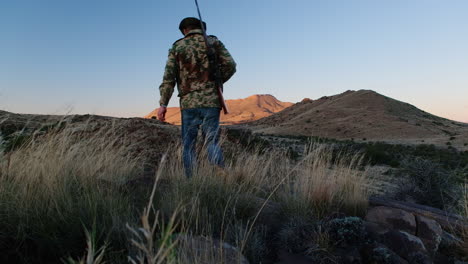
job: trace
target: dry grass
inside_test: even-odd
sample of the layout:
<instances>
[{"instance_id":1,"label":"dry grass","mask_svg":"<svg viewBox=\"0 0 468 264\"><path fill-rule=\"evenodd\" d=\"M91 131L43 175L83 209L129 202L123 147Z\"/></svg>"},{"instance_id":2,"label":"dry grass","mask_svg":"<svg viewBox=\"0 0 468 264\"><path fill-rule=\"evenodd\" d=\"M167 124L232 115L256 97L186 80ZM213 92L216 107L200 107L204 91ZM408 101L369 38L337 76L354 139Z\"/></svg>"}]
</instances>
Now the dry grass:
<instances>
[{"instance_id":1,"label":"dry grass","mask_svg":"<svg viewBox=\"0 0 468 264\"><path fill-rule=\"evenodd\" d=\"M328 145L312 145L306 152L304 157L296 167L288 172L289 177L285 180L284 188L280 194L285 201L291 200L305 207L304 209L314 210L317 217L322 217L330 213L334 210L343 211L349 214L356 215L362 214L367 207L370 183L371 179L368 177L366 169L361 169L363 156L355 155L350 156L343 154L333 157L332 151Z\"/></svg>"},{"instance_id":2,"label":"dry grass","mask_svg":"<svg viewBox=\"0 0 468 264\"><path fill-rule=\"evenodd\" d=\"M53 130L44 135L32 137L28 143L0 157L0 222L4 223L0 228L0 234L16 242L11 254L31 254L30 246L37 250L30 256L21 256L19 262L35 263L70 256L72 260L81 256L86 239L82 230L96 228L96 240L93 248L109 242L106 252L88 250L88 256L96 256L95 260L107 259L115 263L125 262L121 256L129 254L133 263L203 263L208 259L219 261L228 256L240 263L244 260L240 252L253 262L259 262L268 252L267 243L269 227L260 216L271 203L278 204L277 209L287 217L306 214L311 219L317 219L335 212L358 214L367 206L369 180L365 170L360 169L361 157L344 155L333 157L331 149L321 145L312 145L300 162L294 162L286 158L286 153L272 150L263 154L249 152L234 146L232 158L227 161L224 170L210 165L203 151L199 153L199 162L192 179L185 178L181 164L180 149L176 146L167 146L173 151L167 154L166 161L160 163L153 190L146 205L134 204L130 196L118 188L142 172L141 159L129 155L125 139L117 137L116 127L105 127L90 133L83 133L70 129ZM141 227L137 228L136 212L143 207ZM264 202L253 204L251 198L258 198ZM211 246L198 248L202 244Z\"/></svg>"},{"instance_id":3,"label":"dry grass","mask_svg":"<svg viewBox=\"0 0 468 264\"><path fill-rule=\"evenodd\" d=\"M75 258L81 254L86 239L82 228L90 230L96 226L96 243L102 243L106 240L112 240L113 244L123 245L125 241L124 223L134 220L133 207L128 196L118 192L118 186L139 173L141 169L138 159L130 158L121 144L114 139L105 136L110 132L108 128L104 128L92 135L76 133L76 131L58 129L41 136L35 135L24 145L6 154L0 162L0 220L3 224L0 228L0 232L5 239L13 242L3 246L4 257L11 256L15 261L35 263L68 256Z\"/></svg>"}]
</instances>

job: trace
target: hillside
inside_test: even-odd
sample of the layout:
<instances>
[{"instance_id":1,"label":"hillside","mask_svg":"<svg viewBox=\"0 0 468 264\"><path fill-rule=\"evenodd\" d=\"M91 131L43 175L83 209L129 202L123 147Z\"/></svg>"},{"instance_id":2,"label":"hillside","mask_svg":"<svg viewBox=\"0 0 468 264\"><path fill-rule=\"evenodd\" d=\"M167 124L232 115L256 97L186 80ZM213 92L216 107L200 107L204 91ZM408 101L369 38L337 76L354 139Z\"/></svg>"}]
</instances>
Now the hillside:
<instances>
[{"instance_id":1,"label":"hillside","mask_svg":"<svg viewBox=\"0 0 468 264\"><path fill-rule=\"evenodd\" d=\"M468 124L445 119L428 113L406 103L390 98L369 90L361 90L357 91L349 91L333 96L325 96L317 100L306 99L279 113L247 124L255 133L301 136L315 136L340 139L346 139L384 141L395 143L423 143L441 145L450 145L457 146L462 149L468 149Z\"/></svg>"},{"instance_id":2,"label":"hillside","mask_svg":"<svg viewBox=\"0 0 468 264\"><path fill-rule=\"evenodd\" d=\"M294 104L292 103L280 101L271 95L266 94L264 95L255 95L242 99L225 100L230 111L228 115L221 114L221 123L227 125L236 124L253 121L269 116L282 110ZM166 116L166 121L172 124L179 125L181 124L180 113L180 109L177 107L169 107ZM157 117L157 109L148 114L145 118Z\"/></svg>"},{"instance_id":3,"label":"hillside","mask_svg":"<svg viewBox=\"0 0 468 264\"><path fill-rule=\"evenodd\" d=\"M11 148L26 142L34 136L42 135L51 131L61 131L64 129L71 134L85 137L91 137L96 135L100 131L109 131L101 137L120 142L121 146L125 148L134 155L138 155L144 152L148 152L142 162L151 166L160 160L166 148L166 145L177 140L179 135L178 128L155 120L151 120L140 118L120 118L92 115L64 115L66 116L55 115L16 114L0 110L0 153L5 148Z\"/></svg>"}]
</instances>

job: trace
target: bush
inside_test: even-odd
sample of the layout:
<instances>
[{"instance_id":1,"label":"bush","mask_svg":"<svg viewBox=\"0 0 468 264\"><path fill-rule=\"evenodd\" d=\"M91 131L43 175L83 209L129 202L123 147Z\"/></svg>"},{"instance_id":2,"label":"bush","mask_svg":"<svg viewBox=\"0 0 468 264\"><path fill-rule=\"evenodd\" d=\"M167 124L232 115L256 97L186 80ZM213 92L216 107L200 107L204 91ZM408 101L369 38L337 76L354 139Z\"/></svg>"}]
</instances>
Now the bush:
<instances>
[{"instance_id":1,"label":"bush","mask_svg":"<svg viewBox=\"0 0 468 264\"><path fill-rule=\"evenodd\" d=\"M443 168L440 164L419 158L415 159L404 159L401 165L402 167L400 173L406 180L401 187L401 195L409 195L418 203L431 206L450 211L457 206L457 204L461 197L461 190L459 187L461 183L467 175L465 170L448 170Z\"/></svg>"}]
</instances>

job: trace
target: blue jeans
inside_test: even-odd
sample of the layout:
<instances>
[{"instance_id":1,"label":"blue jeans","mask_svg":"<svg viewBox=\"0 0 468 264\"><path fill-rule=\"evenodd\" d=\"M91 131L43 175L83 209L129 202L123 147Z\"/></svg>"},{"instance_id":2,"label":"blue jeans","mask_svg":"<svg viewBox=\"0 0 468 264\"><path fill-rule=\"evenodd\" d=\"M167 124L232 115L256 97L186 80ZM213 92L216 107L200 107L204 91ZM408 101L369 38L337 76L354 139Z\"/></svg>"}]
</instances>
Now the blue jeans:
<instances>
[{"instance_id":1,"label":"blue jeans","mask_svg":"<svg viewBox=\"0 0 468 264\"><path fill-rule=\"evenodd\" d=\"M202 134L206 145L209 162L220 167L224 167L224 160L222 151L219 145L219 128L220 108L211 108L204 108L182 109L182 130L183 152L183 162L185 173L188 178L192 177L194 166L195 168L197 162L196 153L196 142L199 128L201 128Z\"/></svg>"}]
</instances>

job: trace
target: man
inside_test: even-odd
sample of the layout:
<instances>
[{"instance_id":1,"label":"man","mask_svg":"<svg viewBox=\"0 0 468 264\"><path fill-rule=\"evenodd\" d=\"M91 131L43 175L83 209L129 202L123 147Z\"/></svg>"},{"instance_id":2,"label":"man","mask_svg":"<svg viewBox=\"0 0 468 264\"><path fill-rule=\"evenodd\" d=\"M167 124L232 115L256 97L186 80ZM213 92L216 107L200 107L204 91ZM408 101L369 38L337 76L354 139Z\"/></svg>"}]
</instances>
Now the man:
<instances>
[{"instance_id":1,"label":"man","mask_svg":"<svg viewBox=\"0 0 468 264\"><path fill-rule=\"evenodd\" d=\"M183 162L186 176L191 178L196 162L195 146L199 127L204 137L209 160L212 164L223 167L224 163L223 153L219 145L219 121L221 106L214 77L213 67L210 68L207 50L200 21L196 18L189 17L182 20L178 28L185 37L174 43L169 53L162 84L159 86L161 96L158 117L159 121L165 121L166 107L172 95L176 82L179 94L182 122ZM236 70L236 64L228 51L221 42L214 36L208 36L208 40L218 59L222 81L225 82L230 79ZM207 24L203 21L205 29Z\"/></svg>"}]
</instances>

